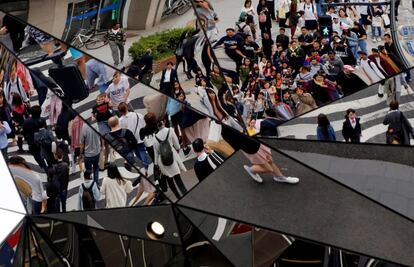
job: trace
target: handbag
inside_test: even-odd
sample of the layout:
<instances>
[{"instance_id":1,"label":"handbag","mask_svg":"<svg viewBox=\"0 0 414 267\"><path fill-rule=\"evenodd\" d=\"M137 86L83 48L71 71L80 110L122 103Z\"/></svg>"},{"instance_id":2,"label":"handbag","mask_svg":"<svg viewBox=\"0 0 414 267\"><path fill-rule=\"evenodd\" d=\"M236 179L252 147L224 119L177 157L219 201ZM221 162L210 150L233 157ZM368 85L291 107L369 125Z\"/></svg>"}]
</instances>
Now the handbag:
<instances>
[{"instance_id":1,"label":"handbag","mask_svg":"<svg viewBox=\"0 0 414 267\"><path fill-rule=\"evenodd\" d=\"M381 16L384 23L384 26L389 26L391 24L390 19L388 14L384 14Z\"/></svg>"},{"instance_id":2,"label":"handbag","mask_svg":"<svg viewBox=\"0 0 414 267\"><path fill-rule=\"evenodd\" d=\"M383 19L381 16L376 16L378 17L373 17L372 22L372 27L382 27Z\"/></svg>"},{"instance_id":3,"label":"handbag","mask_svg":"<svg viewBox=\"0 0 414 267\"><path fill-rule=\"evenodd\" d=\"M217 123L213 120L210 123L210 127L209 134L207 140L212 140L210 141L218 142L223 139L221 133L222 129L222 125Z\"/></svg>"},{"instance_id":4,"label":"handbag","mask_svg":"<svg viewBox=\"0 0 414 267\"><path fill-rule=\"evenodd\" d=\"M284 8L283 7L279 9L278 16L280 19L286 19L286 13Z\"/></svg>"}]
</instances>

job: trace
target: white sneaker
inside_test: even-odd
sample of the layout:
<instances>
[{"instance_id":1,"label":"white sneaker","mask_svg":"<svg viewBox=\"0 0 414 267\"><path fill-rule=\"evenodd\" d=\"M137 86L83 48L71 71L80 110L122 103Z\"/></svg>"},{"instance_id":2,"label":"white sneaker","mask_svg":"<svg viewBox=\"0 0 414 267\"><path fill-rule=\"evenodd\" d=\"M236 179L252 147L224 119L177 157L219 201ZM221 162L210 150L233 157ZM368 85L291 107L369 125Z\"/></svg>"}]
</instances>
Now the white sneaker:
<instances>
[{"instance_id":1,"label":"white sneaker","mask_svg":"<svg viewBox=\"0 0 414 267\"><path fill-rule=\"evenodd\" d=\"M252 179L258 183L263 183L263 180L259 175L252 172L249 166L245 165L243 166L246 171L252 178Z\"/></svg>"},{"instance_id":2,"label":"white sneaker","mask_svg":"<svg viewBox=\"0 0 414 267\"><path fill-rule=\"evenodd\" d=\"M273 180L277 182L284 183L295 184L299 182L299 178L295 177L288 177L282 176L278 177L274 176L273 179Z\"/></svg>"},{"instance_id":3,"label":"white sneaker","mask_svg":"<svg viewBox=\"0 0 414 267\"><path fill-rule=\"evenodd\" d=\"M374 43L376 43L377 42L375 38L373 38L372 41Z\"/></svg>"},{"instance_id":4,"label":"white sneaker","mask_svg":"<svg viewBox=\"0 0 414 267\"><path fill-rule=\"evenodd\" d=\"M382 41L382 38L381 37L377 37L377 41L380 42Z\"/></svg>"}]
</instances>

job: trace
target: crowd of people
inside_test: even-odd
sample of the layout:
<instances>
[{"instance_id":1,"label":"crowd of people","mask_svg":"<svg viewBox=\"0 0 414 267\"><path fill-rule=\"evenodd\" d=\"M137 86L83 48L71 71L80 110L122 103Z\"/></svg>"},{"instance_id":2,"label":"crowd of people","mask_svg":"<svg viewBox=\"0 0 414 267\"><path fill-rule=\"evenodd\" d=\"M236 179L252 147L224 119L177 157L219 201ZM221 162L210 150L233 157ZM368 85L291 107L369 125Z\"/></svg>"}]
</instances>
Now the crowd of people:
<instances>
[{"instance_id":1,"label":"crowd of people","mask_svg":"<svg viewBox=\"0 0 414 267\"><path fill-rule=\"evenodd\" d=\"M269 135L277 135L277 131L268 131L265 126L270 123L274 127L297 116L330 102L352 94L373 84L379 83L378 97L383 98L385 93L387 105L393 100L399 101L402 88L412 93L408 83L411 79L410 72L405 72L405 66L398 53L390 33L390 6L377 1L351 1L342 5L328 5L332 3L341 3L341 1L291 1L287 0L273 1L260 0L256 7L251 0L244 0L240 12L237 16L235 25L228 25L224 36L220 37L219 27L220 19L218 13L209 1L195 1L197 6L196 11L203 22L209 41L205 50L211 52L222 48L229 61L220 61L221 69L213 63L206 73L196 70L195 86L202 91L213 91L217 93L218 102L230 116L237 119L240 124L246 125L251 134ZM213 110L208 114L220 120L219 112ZM328 32L322 31L321 26L328 25ZM400 3L396 3L397 16ZM263 119L265 130L261 130Z\"/></svg>"},{"instance_id":2,"label":"crowd of people","mask_svg":"<svg viewBox=\"0 0 414 267\"><path fill-rule=\"evenodd\" d=\"M52 93L43 81L2 46L0 53L1 58L0 85L0 144L4 158L10 163L12 174L29 184L32 190L30 201L33 213L66 211L68 188L72 172L84 179L78 190L78 209L94 209L102 198L107 208L141 204L147 205L164 201L169 189L177 200L189 191L182 174L188 171L183 161L195 154L195 178L202 181L236 151L241 150L250 164L243 167L254 181L263 183L262 174L270 174L276 182L296 184L300 178L285 176L273 160L271 149L245 135L277 136L277 126L287 120L362 89L371 84L379 83L378 98L386 94L391 111L383 123L389 125L386 142L406 144L412 129L408 121L398 110L399 86L408 87L409 75L400 74L404 69L389 33L377 36L388 29L384 15L389 11L386 6L376 5L338 8L316 4L308 0L295 4L286 0L273 7L268 1L261 0L255 10L250 0L244 1L236 26L227 28L226 35L220 38L217 24L221 20L207 0L196 0L197 11L206 29L206 35L199 29L185 33L181 45L191 50L176 51L176 56L187 64L186 75L189 80L194 79L194 89L190 92L196 94L204 111L204 116L190 107L195 104L187 101L188 92L180 84L177 65L170 61L162 72L159 89L163 94L147 96L146 112L136 112L131 102L134 88L130 84L131 79L117 70L107 68L99 61L89 57L32 27L26 31L49 57L59 50L70 54L89 92L97 92L94 105L90 109L90 116L79 115L71 102ZM348 109L342 132L346 142L359 142L362 128L355 110ZM321 114L318 118L317 137L321 140L336 140L335 133L326 115ZM24 144L48 179L43 188L40 178L20 154L26 153ZM227 57L234 63L234 67L220 68L212 51L222 46ZM329 37L320 32L318 18L324 14L332 19L332 31ZM135 76L141 78L152 69L151 50L140 60L145 63ZM123 178L119 158L127 170L140 176L134 181ZM384 43L368 52L368 28L373 32L371 44L384 38ZM9 156L8 147L18 145L18 155ZM200 48L203 69L198 64L194 54ZM277 24L280 32L273 41L271 28ZM376 13L381 19L381 24L374 24ZM133 191L136 195L131 202L127 199ZM403 121L405 126L398 128L398 121ZM106 175L100 178L100 174L106 169ZM65 65L61 59L54 63Z\"/></svg>"}]
</instances>

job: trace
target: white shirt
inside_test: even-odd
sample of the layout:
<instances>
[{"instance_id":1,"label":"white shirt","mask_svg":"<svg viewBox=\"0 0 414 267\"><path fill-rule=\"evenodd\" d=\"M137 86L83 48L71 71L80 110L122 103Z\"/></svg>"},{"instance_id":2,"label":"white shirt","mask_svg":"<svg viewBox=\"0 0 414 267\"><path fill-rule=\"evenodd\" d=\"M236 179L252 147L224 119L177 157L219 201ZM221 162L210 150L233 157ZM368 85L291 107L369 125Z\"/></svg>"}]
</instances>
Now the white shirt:
<instances>
[{"instance_id":1,"label":"white shirt","mask_svg":"<svg viewBox=\"0 0 414 267\"><path fill-rule=\"evenodd\" d=\"M114 109L118 109L117 108L120 103L125 101L125 95L126 91L130 88L129 82L127 77L123 76L122 75L120 82L117 84L111 83L108 87L105 93L107 93L108 94L112 104L113 108ZM127 99L126 102L128 102Z\"/></svg>"},{"instance_id":2,"label":"white shirt","mask_svg":"<svg viewBox=\"0 0 414 267\"><path fill-rule=\"evenodd\" d=\"M170 82L171 70L167 69L165 73L164 80L164 82Z\"/></svg>"},{"instance_id":3,"label":"white shirt","mask_svg":"<svg viewBox=\"0 0 414 267\"><path fill-rule=\"evenodd\" d=\"M106 208L125 207L127 203L127 194L131 193L133 189L133 187L131 181L125 180L125 184L119 184L117 180L118 179L113 179L106 177L105 177L102 182L102 186L100 190L103 198L104 196L106 200Z\"/></svg>"},{"instance_id":4,"label":"white shirt","mask_svg":"<svg viewBox=\"0 0 414 267\"><path fill-rule=\"evenodd\" d=\"M39 175L33 171L27 169L19 166L13 165L9 165L9 168L14 178L20 178L29 184L32 190L32 197L31 197L33 201L40 202L47 199L48 197L46 192L43 187L42 181Z\"/></svg>"},{"instance_id":5,"label":"white shirt","mask_svg":"<svg viewBox=\"0 0 414 267\"><path fill-rule=\"evenodd\" d=\"M307 20L316 20L315 14L317 11L317 10L314 4L312 3L309 5L308 6L305 2L304 4L304 19Z\"/></svg>"},{"instance_id":6,"label":"white shirt","mask_svg":"<svg viewBox=\"0 0 414 267\"><path fill-rule=\"evenodd\" d=\"M350 119L350 123L353 129L354 127L355 129L356 123L356 119L352 120L354 119Z\"/></svg>"},{"instance_id":7,"label":"white shirt","mask_svg":"<svg viewBox=\"0 0 414 267\"><path fill-rule=\"evenodd\" d=\"M120 124L121 128L127 129L131 131L134 135L138 143L143 143L143 141L140 137L139 133L141 129L145 127L146 123L145 122L144 117L142 114L135 112L128 112L126 115L121 117L120 120Z\"/></svg>"}]
</instances>

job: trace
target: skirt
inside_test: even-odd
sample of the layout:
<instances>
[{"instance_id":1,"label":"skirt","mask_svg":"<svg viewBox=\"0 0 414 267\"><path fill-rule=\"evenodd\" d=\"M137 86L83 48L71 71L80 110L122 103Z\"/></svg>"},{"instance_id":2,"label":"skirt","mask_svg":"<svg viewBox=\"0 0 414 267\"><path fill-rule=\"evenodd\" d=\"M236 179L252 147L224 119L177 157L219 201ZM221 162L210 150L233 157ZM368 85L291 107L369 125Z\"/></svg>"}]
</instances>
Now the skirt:
<instances>
[{"instance_id":1,"label":"skirt","mask_svg":"<svg viewBox=\"0 0 414 267\"><path fill-rule=\"evenodd\" d=\"M258 151L254 154L248 154L244 152L243 151L244 154L252 164L257 165L261 165L265 164L269 162L268 158L271 157L272 157L271 150L270 148L261 144Z\"/></svg>"}]
</instances>

